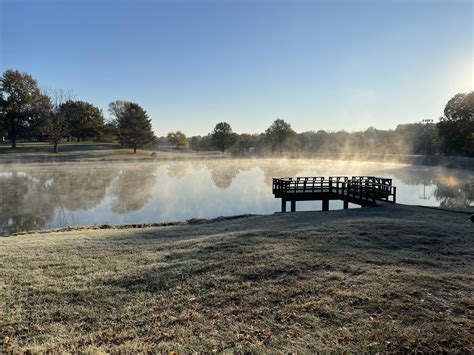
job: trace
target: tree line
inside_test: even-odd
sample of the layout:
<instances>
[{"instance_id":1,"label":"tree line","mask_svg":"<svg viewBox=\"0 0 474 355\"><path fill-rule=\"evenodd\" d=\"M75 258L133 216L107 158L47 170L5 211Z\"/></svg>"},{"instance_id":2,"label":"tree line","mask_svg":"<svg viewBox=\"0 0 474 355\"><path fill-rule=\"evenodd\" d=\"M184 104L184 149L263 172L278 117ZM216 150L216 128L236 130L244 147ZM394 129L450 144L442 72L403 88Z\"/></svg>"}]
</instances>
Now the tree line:
<instances>
[{"instance_id":1,"label":"tree line","mask_svg":"<svg viewBox=\"0 0 474 355\"><path fill-rule=\"evenodd\" d=\"M456 94L446 105L443 115L436 124L431 120L417 123L401 124L394 129L384 130L371 127L363 131L350 132L344 131L329 132L322 130L298 133L294 131L289 123L281 119L276 119L264 133L256 134L235 134L228 123L223 122L216 125L214 131L205 136L194 136L189 139L190 147L195 150L212 150L229 151L235 154L246 154L253 150L261 154L280 154L284 152L296 152L342 154L406 154L429 155L457 155L474 157L474 92Z\"/></svg>"},{"instance_id":2,"label":"tree line","mask_svg":"<svg viewBox=\"0 0 474 355\"><path fill-rule=\"evenodd\" d=\"M443 115L436 124L431 120L417 123L401 124L394 129L382 130L371 127L363 131L350 132L344 131L329 132L322 130L298 133L294 131L289 123L281 119L276 120L261 134L234 133L229 123L223 122L217 124L212 132L205 136L193 136L188 139L179 131L180 137L179 143L173 134L168 135L168 141L177 148L189 144L190 148L197 151L205 151L218 150L222 152L229 152L236 155L245 155L255 152L259 154L281 154L285 152L321 153L334 154L382 154L451 155L458 155L474 157L474 91L466 94L456 94L446 105Z\"/></svg>"},{"instance_id":3,"label":"tree line","mask_svg":"<svg viewBox=\"0 0 474 355\"><path fill-rule=\"evenodd\" d=\"M331 154L405 154L428 155L457 155L474 157L474 92L467 94L459 94L449 101L445 110L445 115L437 122L400 124L395 129L383 130L371 127L363 131L350 132L344 131L329 132L322 130L297 133L292 129L290 124L281 119L276 119L264 133L256 134L234 134L230 125L226 123L219 123L212 132L205 136L194 136L189 139L190 148L201 151L218 149L240 155L254 151L260 154L280 154L284 152L322 153Z\"/></svg>"},{"instance_id":4,"label":"tree line","mask_svg":"<svg viewBox=\"0 0 474 355\"><path fill-rule=\"evenodd\" d=\"M88 102L76 100L73 93L59 89L47 91L41 90L37 82L30 74L21 72L17 70L6 70L0 79L0 136L5 137L9 140L13 149L17 147L18 139L34 141L49 140L53 146L54 152L58 153L58 144L63 140L73 138L79 142L88 139L99 141L110 140L119 142L122 146L133 149L135 154L137 149L151 145L157 140L152 129L151 120L145 110L136 103L120 100L110 103L109 111L113 118L106 123L102 110Z\"/></svg>"},{"instance_id":5,"label":"tree line","mask_svg":"<svg viewBox=\"0 0 474 355\"><path fill-rule=\"evenodd\" d=\"M157 139L153 132L150 118L146 111L136 103L120 100L110 103L109 108L111 119L106 122L102 110L87 102L75 100L73 93L60 90L42 91L31 75L12 70L6 70L0 80L0 136L6 136L14 149L18 139L35 140L50 140L56 153L61 140L73 138L80 142L89 139L97 141L119 142L122 146L136 150L163 141L177 149L188 146L195 151L217 150L238 155L255 153L262 154L280 154L286 152L328 153L345 154L413 154L474 156L474 92L456 94L446 105L443 115L436 124L431 119L425 122L402 124L391 130L382 130L371 127L363 131L350 132L344 131L329 132L322 130L298 133L294 131L289 123L281 119L275 120L265 132L258 134L236 134L228 122L219 122L210 133L204 136L194 136L189 138L181 131L171 132L163 139Z\"/></svg>"}]
</instances>

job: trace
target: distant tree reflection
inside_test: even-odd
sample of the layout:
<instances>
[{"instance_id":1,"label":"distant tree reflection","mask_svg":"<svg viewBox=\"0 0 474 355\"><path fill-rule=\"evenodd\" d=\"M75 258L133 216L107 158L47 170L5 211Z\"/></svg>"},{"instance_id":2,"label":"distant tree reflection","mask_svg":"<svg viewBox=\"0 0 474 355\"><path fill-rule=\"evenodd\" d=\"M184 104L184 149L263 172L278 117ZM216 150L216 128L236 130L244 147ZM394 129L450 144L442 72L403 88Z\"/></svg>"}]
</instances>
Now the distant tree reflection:
<instances>
[{"instance_id":1,"label":"distant tree reflection","mask_svg":"<svg viewBox=\"0 0 474 355\"><path fill-rule=\"evenodd\" d=\"M471 206L474 202L474 180L453 183L453 180L448 179L441 182L438 182L437 187L434 192L434 195L439 202L440 200L440 207L455 208L463 208Z\"/></svg>"},{"instance_id":2,"label":"distant tree reflection","mask_svg":"<svg viewBox=\"0 0 474 355\"><path fill-rule=\"evenodd\" d=\"M2 233L13 233L21 231L42 229L55 218L60 225L74 224L71 211L92 209L103 200L106 194L107 188L118 172L118 168L112 166L102 167L82 165L69 169L51 167L47 169L27 169L23 172L17 171L0 175L0 224Z\"/></svg>"},{"instance_id":3,"label":"distant tree reflection","mask_svg":"<svg viewBox=\"0 0 474 355\"><path fill-rule=\"evenodd\" d=\"M434 190L433 195L438 202L440 207L453 208L459 208L468 207L472 205L474 201L474 180L470 174L463 170L452 170L440 167L433 170L427 167L409 167L407 168L393 170L392 175L407 185L418 185L423 186L423 189L427 186L433 186ZM424 197L426 192L421 189L420 193Z\"/></svg>"},{"instance_id":4,"label":"distant tree reflection","mask_svg":"<svg viewBox=\"0 0 474 355\"><path fill-rule=\"evenodd\" d=\"M247 169L244 165L231 161L218 160L216 161L210 161L206 162L206 167L209 171L211 175L211 178L216 187L222 189L226 189L230 187L233 181L237 176L240 172Z\"/></svg>"},{"instance_id":5,"label":"distant tree reflection","mask_svg":"<svg viewBox=\"0 0 474 355\"><path fill-rule=\"evenodd\" d=\"M185 176L187 174L189 166L189 162L176 162L174 163L169 163L167 171L168 169L167 175L171 178L181 178Z\"/></svg>"},{"instance_id":6,"label":"distant tree reflection","mask_svg":"<svg viewBox=\"0 0 474 355\"><path fill-rule=\"evenodd\" d=\"M53 218L55 209L55 204L38 182L27 175L17 172L0 176L0 220L1 232L8 234L26 230L34 230L42 228Z\"/></svg>"},{"instance_id":7,"label":"distant tree reflection","mask_svg":"<svg viewBox=\"0 0 474 355\"><path fill-rule=\"evenodd\" d=\"M51 192L55 197L60 205L72 211L92 209L101 202L105 197L107 188L115 176L117 176L119 170L117 167L109 166L104 167L90 166L85 165L70 171L56 171L51 174L52 183Z\"/></svg>"},{"instance_id":8,"label":"distant tree reflection","mask_svg":"<svg viewBox=\"0 0 474 355\"><path fill-rule=\"evenodd\" d=\"M155 168L154 166L140 166L122 170L114 184L111 192L114 198L112 205L112 211L123 214L138 210L144 207L151 197L156 181L156 177L154 176Z\"/></svg>"},{"instance_id":9,"label":"distant tree reflection","mask_svg":"<svg viewBox=\"0 0 474 355\"><path fill-rule=\"evenodd\" d=\"M277 160L272 161L267 160L257 163L258 167L263 171L265 183L270 188L272 185L273 178L288 177L296 177L301 169L295 164L291 164L284 160L279 161ZM313 173L316 177L317 172Z\"/></svg>"},{"instance_id":10,"label":"distant tree reflection","mask_svg":"<svg viewBox=\"0 0 474 355\"><path fill-rule=\"evenodd\" d=\"M428 186L431 185L436 184L437 175L433 174L433 171L426 167L417 167L409 166L395 169L391 169L391 170L385 174L389 175L393 178L395 178L407 185L424 185Z\"/></svg>"}]
</instances>

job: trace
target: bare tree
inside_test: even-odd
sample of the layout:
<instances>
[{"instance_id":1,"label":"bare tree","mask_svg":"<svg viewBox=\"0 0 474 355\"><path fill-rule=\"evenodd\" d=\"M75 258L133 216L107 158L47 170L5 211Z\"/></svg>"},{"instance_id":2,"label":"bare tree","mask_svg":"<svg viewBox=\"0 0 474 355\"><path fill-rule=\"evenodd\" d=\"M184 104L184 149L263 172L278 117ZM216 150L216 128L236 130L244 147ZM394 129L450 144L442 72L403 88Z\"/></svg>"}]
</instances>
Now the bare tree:
<instances>
[{"instance_id":1,"label":"bare tree","mask_svg":"<svg viewBox=\"0 0 474 355\"><path fill-rule=\"evenodd\" d=\"M46 94L50 99L51 105L49 112L46 116L44 130L48 137L54 148L54 153L58 153L58 145L60 142L68 132L69 128L68 119L63 108L66 103L75 99L75 95L72 90L52 89L54 90L48 90Z\"/></svg>"}]
</instances>

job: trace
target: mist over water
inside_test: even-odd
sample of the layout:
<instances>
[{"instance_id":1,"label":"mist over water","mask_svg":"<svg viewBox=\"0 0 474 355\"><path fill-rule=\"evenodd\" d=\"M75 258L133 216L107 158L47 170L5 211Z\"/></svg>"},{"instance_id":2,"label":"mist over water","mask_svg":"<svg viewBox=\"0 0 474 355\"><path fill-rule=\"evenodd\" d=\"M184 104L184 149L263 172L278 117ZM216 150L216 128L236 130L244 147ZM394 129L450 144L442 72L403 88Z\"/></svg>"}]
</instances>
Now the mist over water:
<instances>
[{"instance_id":1,"label":"mist over water","mask_svg":"<svg viewBox=\"0 0 474 355\"><path fill-rule=\"evenodd\" d=\"M391 177L397 189L397 202L406 204L451 207L468 207L474 204L474 175L473 171L384 163L290 159L215 159L211 160L166 161L135 163L64 163L53 165L13 165L0 167L0 233L4 235L21 231L56 228L69 226L99 224L141 223L184 220L192 218L209 218L242 214L265 214L280 211L280 200L273 197L271 187L272 177L319 176L343 176L362 175ZM297 210L321 210L321 202L297 202ZM342 201L331 201L330 209L342 208Z\"/></svg>"}]
</instances>

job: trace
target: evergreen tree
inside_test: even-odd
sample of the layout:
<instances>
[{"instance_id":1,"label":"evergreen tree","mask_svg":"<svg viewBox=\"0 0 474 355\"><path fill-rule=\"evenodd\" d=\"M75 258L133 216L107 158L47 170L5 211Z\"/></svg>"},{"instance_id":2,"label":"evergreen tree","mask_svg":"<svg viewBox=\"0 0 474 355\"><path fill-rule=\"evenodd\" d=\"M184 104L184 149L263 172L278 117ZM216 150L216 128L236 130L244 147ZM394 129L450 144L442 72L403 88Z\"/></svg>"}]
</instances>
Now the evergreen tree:
<instances>
[{"instance_id":1,"label":"evergreen tree","mask_svg":"<svg viewBox=\"0 0 474 355\"><path fill-rule=\"evenodd\" d=\"M148 146L152 144L157 140L152 130L151 120L145 110L136 103L128 102L122 102L123 106L120 110L117 110L117 116L116 116L118 140L123 147L133 148L135 154L137 149Z\"/></svg>"}]
</instances>

